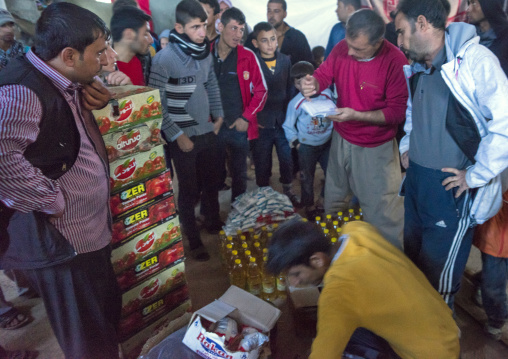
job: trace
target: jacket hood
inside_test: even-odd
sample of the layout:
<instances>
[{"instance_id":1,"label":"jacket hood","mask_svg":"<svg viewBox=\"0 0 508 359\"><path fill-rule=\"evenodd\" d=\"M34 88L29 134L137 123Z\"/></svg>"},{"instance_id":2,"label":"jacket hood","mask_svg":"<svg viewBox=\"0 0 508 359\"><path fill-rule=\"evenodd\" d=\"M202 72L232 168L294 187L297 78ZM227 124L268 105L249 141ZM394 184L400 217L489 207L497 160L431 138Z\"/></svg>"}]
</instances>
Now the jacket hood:
<instances>
[{"instance_id":1,"label":"jacket hood","mask_svg":"<svg viewBox=\"0 0 508 359\"><path fill-rule=\"evenodd\" d=\"M479 38L477 35L475 26L469 24L463 23L451 23L447 28L445 32L445 44L447 51L447 59L450 60L459 54L460 51L466 43L472 40L477 43L479 42Z\"/></svg>"},{"instance_id":2,"label":"jacket hood","mask_svg":"<svg viewBox=\"0 0 508 359\"><path fill-rule=\"evenodd\" d=\"M497 37L507 36L508 28L508 17L504 10L504 0L479 0L483 14L488 21L490 25L493 29Z\"/></svg>"}]
</instances>

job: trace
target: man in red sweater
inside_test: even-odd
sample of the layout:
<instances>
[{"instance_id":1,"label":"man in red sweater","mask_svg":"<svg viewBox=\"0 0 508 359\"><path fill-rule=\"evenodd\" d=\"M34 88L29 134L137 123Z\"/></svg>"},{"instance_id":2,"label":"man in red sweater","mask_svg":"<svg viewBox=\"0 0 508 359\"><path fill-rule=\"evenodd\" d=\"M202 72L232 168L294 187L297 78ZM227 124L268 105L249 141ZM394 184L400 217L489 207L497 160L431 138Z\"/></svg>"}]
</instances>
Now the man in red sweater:
<instances>
[{"instance_id":1,"label":"man in red sweater","mask_svg":"<svg viewBox=\"0 0 508 359\"><path fill-rule=\"evenodd\" d=\"M403 201L398 195L398 190L401 180L399 157L395 137L398 125L404 121L408 94L402 67L408 62L402 52L384 39L385 26L381 17L371 10L363 9L355 12L350 18L346 26L346 38L336 45L324 63L310 76L302 79L298 87L304 96L308 98L335 83L338 95L336 115L328 117L335 122L325 185L325 211L329 213L346 210L351 193L358 198L366 220L378 228L385 238L397 247L402 249L403 211Z\"/></svg>"}]
</instances>

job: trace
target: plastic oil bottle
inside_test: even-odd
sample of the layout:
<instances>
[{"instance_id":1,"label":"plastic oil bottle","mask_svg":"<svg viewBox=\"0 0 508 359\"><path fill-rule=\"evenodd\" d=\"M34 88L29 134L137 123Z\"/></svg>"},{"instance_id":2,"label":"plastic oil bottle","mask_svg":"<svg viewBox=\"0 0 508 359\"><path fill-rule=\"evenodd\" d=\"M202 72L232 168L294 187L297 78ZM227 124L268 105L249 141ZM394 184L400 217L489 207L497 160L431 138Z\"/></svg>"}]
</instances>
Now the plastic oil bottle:
<instances>
[{"instance_id":1,"label":"plastic oil bottle","mask_svg":"<svg viewBox=\"0 0 508 359\"><path fill-rule=\"evenodd\" d=\"M321 223L321 218L320 216L316 216L315 218L315 222L319 227Z\"/></svg>"},{"instance_id":2,"label":"plastic oil bottle","mask_svg":"<svg viewBox=\"0 0 508 359\"><path fill-rule=\"evenodd\" d=\"M276 289L276 282L275 277L266 270L266 263L268 258L264 256L263 261L264 265L263 266L263 270L262 293L262 299L263 299L268 302L273 302L277 298Z\"/></svg>"},{"instance_id":3,"label":"plastic oil bottle","mask_svg":"<svg viewBox=\"0 0 508 359\"><path fill-rule=\"evenodd\" d=\"M353 221L354 220L355 212L354 214L354 209L350 208L348 211L348 216L350 221Z\"/></svg>"},{"instance_id":4,"label":"plastic oil bottle","mask_svg":"<svg viewBox=\"0 0 508 359\"><path fill-rule=\"evenodd\" d=\"M331 214L327 214L326 217L325 221L326 227L327 229L332 230L333 226L333 221L332 216Z\"/></svg>"},{"instance_id":5,"label":"plastic oil bottle","mask_svg":"<svg viewBox=\"0 0 508 359\"><path fill-rule=\"evenodd\" d=\"M230 284L238 287L244 290L246 289L246 276L245 271L242 265L242 261L240 259L236 259L229 273Z\"/></svg>"},{"instance_id":6,"label":"plastic oil bottle","mask_svg":"<svg viewBox=\"0 0 508 359\"><path fill-rule=\"evenodd\" d=\"M247 288L248 292L254 295L260 297L262 290L262 277L261 272L258 266L254 257L250 257L250 261L247 268Z\"/></svg>"},{"instance_id":7,"label":"plastic oil bottle","mask_svg":"<svg viewBox=\"0 0 508 359\"><path fill-rule=\"evenodd\" d=\"M287 297L286 286L286 273L282 272L276 278L276 293L277 297L285 301Z\"/></svg>"}]
</instances>

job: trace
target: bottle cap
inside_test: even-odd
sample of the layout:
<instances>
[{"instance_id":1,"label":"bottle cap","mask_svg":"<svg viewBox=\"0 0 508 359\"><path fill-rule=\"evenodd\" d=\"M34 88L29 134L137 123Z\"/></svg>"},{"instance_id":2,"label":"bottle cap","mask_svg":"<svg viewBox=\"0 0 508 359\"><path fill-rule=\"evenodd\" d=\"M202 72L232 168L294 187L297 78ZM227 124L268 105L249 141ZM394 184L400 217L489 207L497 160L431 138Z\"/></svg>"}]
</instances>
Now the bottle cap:
<instances>
[{"instance_id":1,"label":"bottle cap","mask_svg":"<svg viewBox=\"0 0 508 359\"><path fill-rule=\"evenodd\" d=\"M333 221L333 225L335 226L338 226L338 221Z\"/></svg>"},{"instance_id":2,"label":"bottle cap","mask_svg":"<svg viewBox=\"0 0 508 359\"><path fill-rule=\"evenodd\" d=\"M234 256L238 255L238 251L236 250L234 250L231 252L233 256Z\"/></svg>"},{"instance_id":3,"label":"bottle cap","mask_svg":"<svg viewBox=\"0 0 508 359\"><path fill-rule=\"evenodd\" d=\"M324 232L325 235L329 233L329 230L327 229L325 229Z\"/></svg>"},{"instance_id":4,"label":"bottle cap","mask_svg":"<svg viewBox=\"0 0 508 359\"><path fill-rule=\"evenodd\" d=\"M224 230L220 230L219 234L221 235L225 235L225 231Z\"/></svg>"},{"instance_id":5,"label":"bottle cap","mask_svg":"<svg viewBox=\"0 0 508 359\"><path fill-rule=\"evenodd\" d=\"M245 248L243 249L248 248L248 244L247 243L243 243L242 246L242 248Z\"/></svg>"},{"instance_id":6,"label":"bottle cap","mask_svg":"<svg viewBox=\"0 0 508 359\"><path fill-rule=\"evenodd\" d=\"M250 250L246 250L245 253L246 256L250 256L251 255L251 251Z\"/></svg>"},{"instance_id":7,"label":"bottle cap","mask_svg":"<svg viewBox=\"0 0 508 359\"><path fill-rule=\"evenodd\" d=\"M253 257L250 257L250 262L255 263L256 261L257 260Z\"/></svg>"},{"instance_id":8,"label":"bottle cap","mask_svg":"<svg viewBox=\"0 0 508 359\"><path fill-rule=\"evenodd\" d=\"M233 245L232 244L228 244L225 246L229 249L232 249L233 247Z\"/></svg>"},{"instance_id":9,"label":"bottle cap","mask_svg":"<svg viewBox=\"0 0 508 359\"><path fill-rule=\"evenodd\" d=\"M345 217L347 218L344 218L344 222L348 222L349 221L349 217Z\"/></svg>"},{"instance_id":10,"label":"bottle cap","mask_svg":"<svg viewBox=\"0 0 508 359\"><path fill-rule=\"evenodd\" d=\"M331 219L333 217L331 216L333 215L330 214L326 215L327 220L328 219Z\"/></svg>"},{"instance_id":11,"label":"bottle cap","mask_svg":"<svg viewBox=\"0 0 508 359\"><path fill-rule=\"evenodd\" d=\"M241 264L241 260L240 259L236 259L235 262L235 264Z\"/></svg>"},{"instance_id":12,"label":"bottle cap","mask_svg":"<svg viewBox=\"0 0 508 359\"><path fill-rule=\"evenodd\" d=\"M321 221L321 217L320 216L316 216L315 219L317 221Z\"/></svg>"},{"instance_id":13,"label":"bottle cap","mask_svg":"<svg viewBox=\"0 0 508 359\"><path fill-rule=\"evenodd\" d=\"M259 242L255 242L254 245L254 247L258 248L259 246L260 248L260 243Z\"/></svg>"},{"instance_id":14,"label":"bottle cap","mask_svg":"<svg viewBox=\"0 0 508 359\"><path fill-rule=\"evenodd\" d=\"M343 214L342 210L341 212L340 210L337 214L339 215L337 216L342 216Z\"/></svg>"},{"instance_id":15,"label":"bottle cap","mask_svg":"<svg viewBox=\"0 0 508 359\"><path fill-rule=\"evenodd\" d=\"M241 237L240 235L240 240L242 241L246 241L246 236L242 235Z\"/></svg>"},{"instance_id":16,"label":"bottle cap","mask_svg":"<svg viewBox=\"0 0 508 359\"><path fill-rule=\"evenodd\" d=\"M233 241L233 237L231 236L227 236L227 240L229 241Z\"/></svg>"},{"instance_id":17,"label":"bottle cap","mask_svg":"<svg viewBox=\"0 0 508 359\"><path fill-rule=\"evenodd\" d=\"M349 213L354 213L354 209L349 209Z\"/></svg>"},{"instance_id":18,"label":"bottle cap","mask_svg":"<svg viewBox=\"0 0 508 359\"><path fill-rule=\"evenodd\" d=\"M319 225L323 228L327 227L326 226L326 223L322 223Z\"/></svg>"}]
</instances>

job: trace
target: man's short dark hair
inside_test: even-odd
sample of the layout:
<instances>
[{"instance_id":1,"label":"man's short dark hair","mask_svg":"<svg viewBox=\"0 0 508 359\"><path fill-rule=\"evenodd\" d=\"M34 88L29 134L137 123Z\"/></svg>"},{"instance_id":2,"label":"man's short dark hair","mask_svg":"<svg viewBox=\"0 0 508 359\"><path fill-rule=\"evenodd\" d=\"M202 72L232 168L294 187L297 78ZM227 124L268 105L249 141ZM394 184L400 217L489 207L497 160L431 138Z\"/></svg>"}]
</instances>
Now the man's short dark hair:
<instances>
[{"instance_id":1,"label":"man's short dark hair","mask_svg":"<svg viewBox=\"0 0 508 359\"><path fill-rule=\"evenodd\" d=\"M324 57L325 52L325 48L322 46L316 46L312 49L311 53L312 51L313 60L315 61L321 58L322 57Z\"/></svg>"},{"instance_id":2,"label":"man's short dark hair","mask_svg":"<svg viewBox=\"0 0 508 359\"><path fill-rule=\"evenodd\" d=\"M276 274L288 269L293 266L302 264L310 266L310 257L317 252L322 252L330 255L331 247L330 241L326 239L321 229L313 223L293 220L285 224L275 231L269 244L268 260L265 268L270 272Z\"/></svg>"},{"instance_id":3,"label":"man's short dark hair","mask_svg":"<svg viewBox=\"0 0 508 359\"><path fill-rule=\"evenodd\" d=\"M239 25L242 25L246 23L246 19L245 16L242 11L237 8L233 7L231 8L230 8L225 11L224 12L221 17L221 23L225 26L232 20L233 20L237 21Z\"/></svg>"},{"instance_id":4,"label":"man's short dark hair","mask_svg":"<svg viewBox=\"0 0 508 359\"><path fill-rule=\"evenodd\" d=\"M352 7L356 10L358 10L362 8L362 5L361 0L340 0L338 1L342 2L345 7L349 5L354 6Z\"/></svg>"},{"instance_id":5,"label":"man's short dark hair","mask_svg":"<svg viewBox=\"0 0 508 359\"><path fill-rule=\"evenodd\" d=\"M261 31L265 31L266 32L274 30L275 32L275 29L272 24L271 24L268 22L260 22L254 26L252 34L253 38L257 40L257 38Z\"/></svg>"},{"instance_id":6,"label":"man's short dark hair","mask_svg":"<svg viewBox=\"0 0 508 359\"><path fill-rule=\"evenodd\" d=\"M182 0L177 6L175 11L176 17L176 22L184 26L195 18L199 18L201 22L205 22L208 16L201 3L196 0Z\"/></svg>"},{"instance_id":7,"label":"man's short dark hair","mask_svg":"<svg viewBox=\"0 0 508 359\"><path fill-rule=\"evenodd\" d=\"M120 9L126 6L129 6L138 7L138 4L136 0L115 0L113 3L112 8L112 12L114 13Z\"/></svg>"},{"instance_id":8,"label":"man's short dark hair","mask_svg":"<svg viewBox=\"0 0 508 359\"><path fill-rule=\"evenodd\" d=\"M290 70L290 76L292 80L292 81L297 80L308 75L313 75L314 71L314 67L310 62L304 61L299 61L292 66Z\"/></svg>"},{"instance_id":9,"label":"man's short dark hair","mask_svg":"<svg viewBox=\"0 0 508 359\"><path fill-rule=\"evenodd\" d=\"M111 19L111 31L114 43L121 40L123 36L123 31L126 29L131 29L137 32L149 21L151 20L151 17L139 8L131 6L126 6L117 10L113 15Z\"/></svg>"},{"instance_id":10,"label":"man's short dark hair","mask_svg":"<svg viewBox=\"0 0 508 359\"><path fill-rule=\"evenodd\" d=\"M218 1L219 0L199 0L200 3L209 5L214 11L214 15L216 15L220 13L220 5Z\"/></svg>"},{"instance_id":11,"label":"man's short dark hair","mask_svg":"<svg viewBox=\"0 0 508 359\"><path fill-rule=\"evenodd\" d=\"M366 35L370 44L373 45L383 38L385 33L385 24L381 16L372 10L368 9L361 9L354 12L350 17L346 25L346 35L352 39L356 39L361 34Z\"/></svg>"},{"instance_id":12,"label":"man's short dark hair","mask_svg":"<svg viewBox=\"0 0 508 359\"><path fill-rule=\"evenodd\" d=\"M42 13L36 24L34 43L35 52L43 61L48 61L56 57L64 48L69 47L74 49L83 54L87 46L91 45L99 38L103 36L108 40L110 36L110 32L103 20L92 12L76 5L62 2L49 5Z\"/></svg>"},{"instance_id":13,"label":"man's short dark hair","mask_svg":"<svg viewBox=\"0 0 508 359\"><path fill-rule=\"evenodd\" d=\"M397 14L401 13L406 16L406 17L413 26L420 15L424 16L433 27L437 29L444 30L445 28L448 15L447 11L441 0L401 0L397 7Z\"/></svg>"},{"instance_id":14,"label":"man's short dark hair","mask_svg":"<svg viewBox=\"0 0 508 359\"><path fill-rule=\"evenodd\" d=\"M287 4L285 0L269 0L268 3L268 4L270 3L274 3L281 4L284 11L287 11Z\"/></svg>"}]
</instances>

